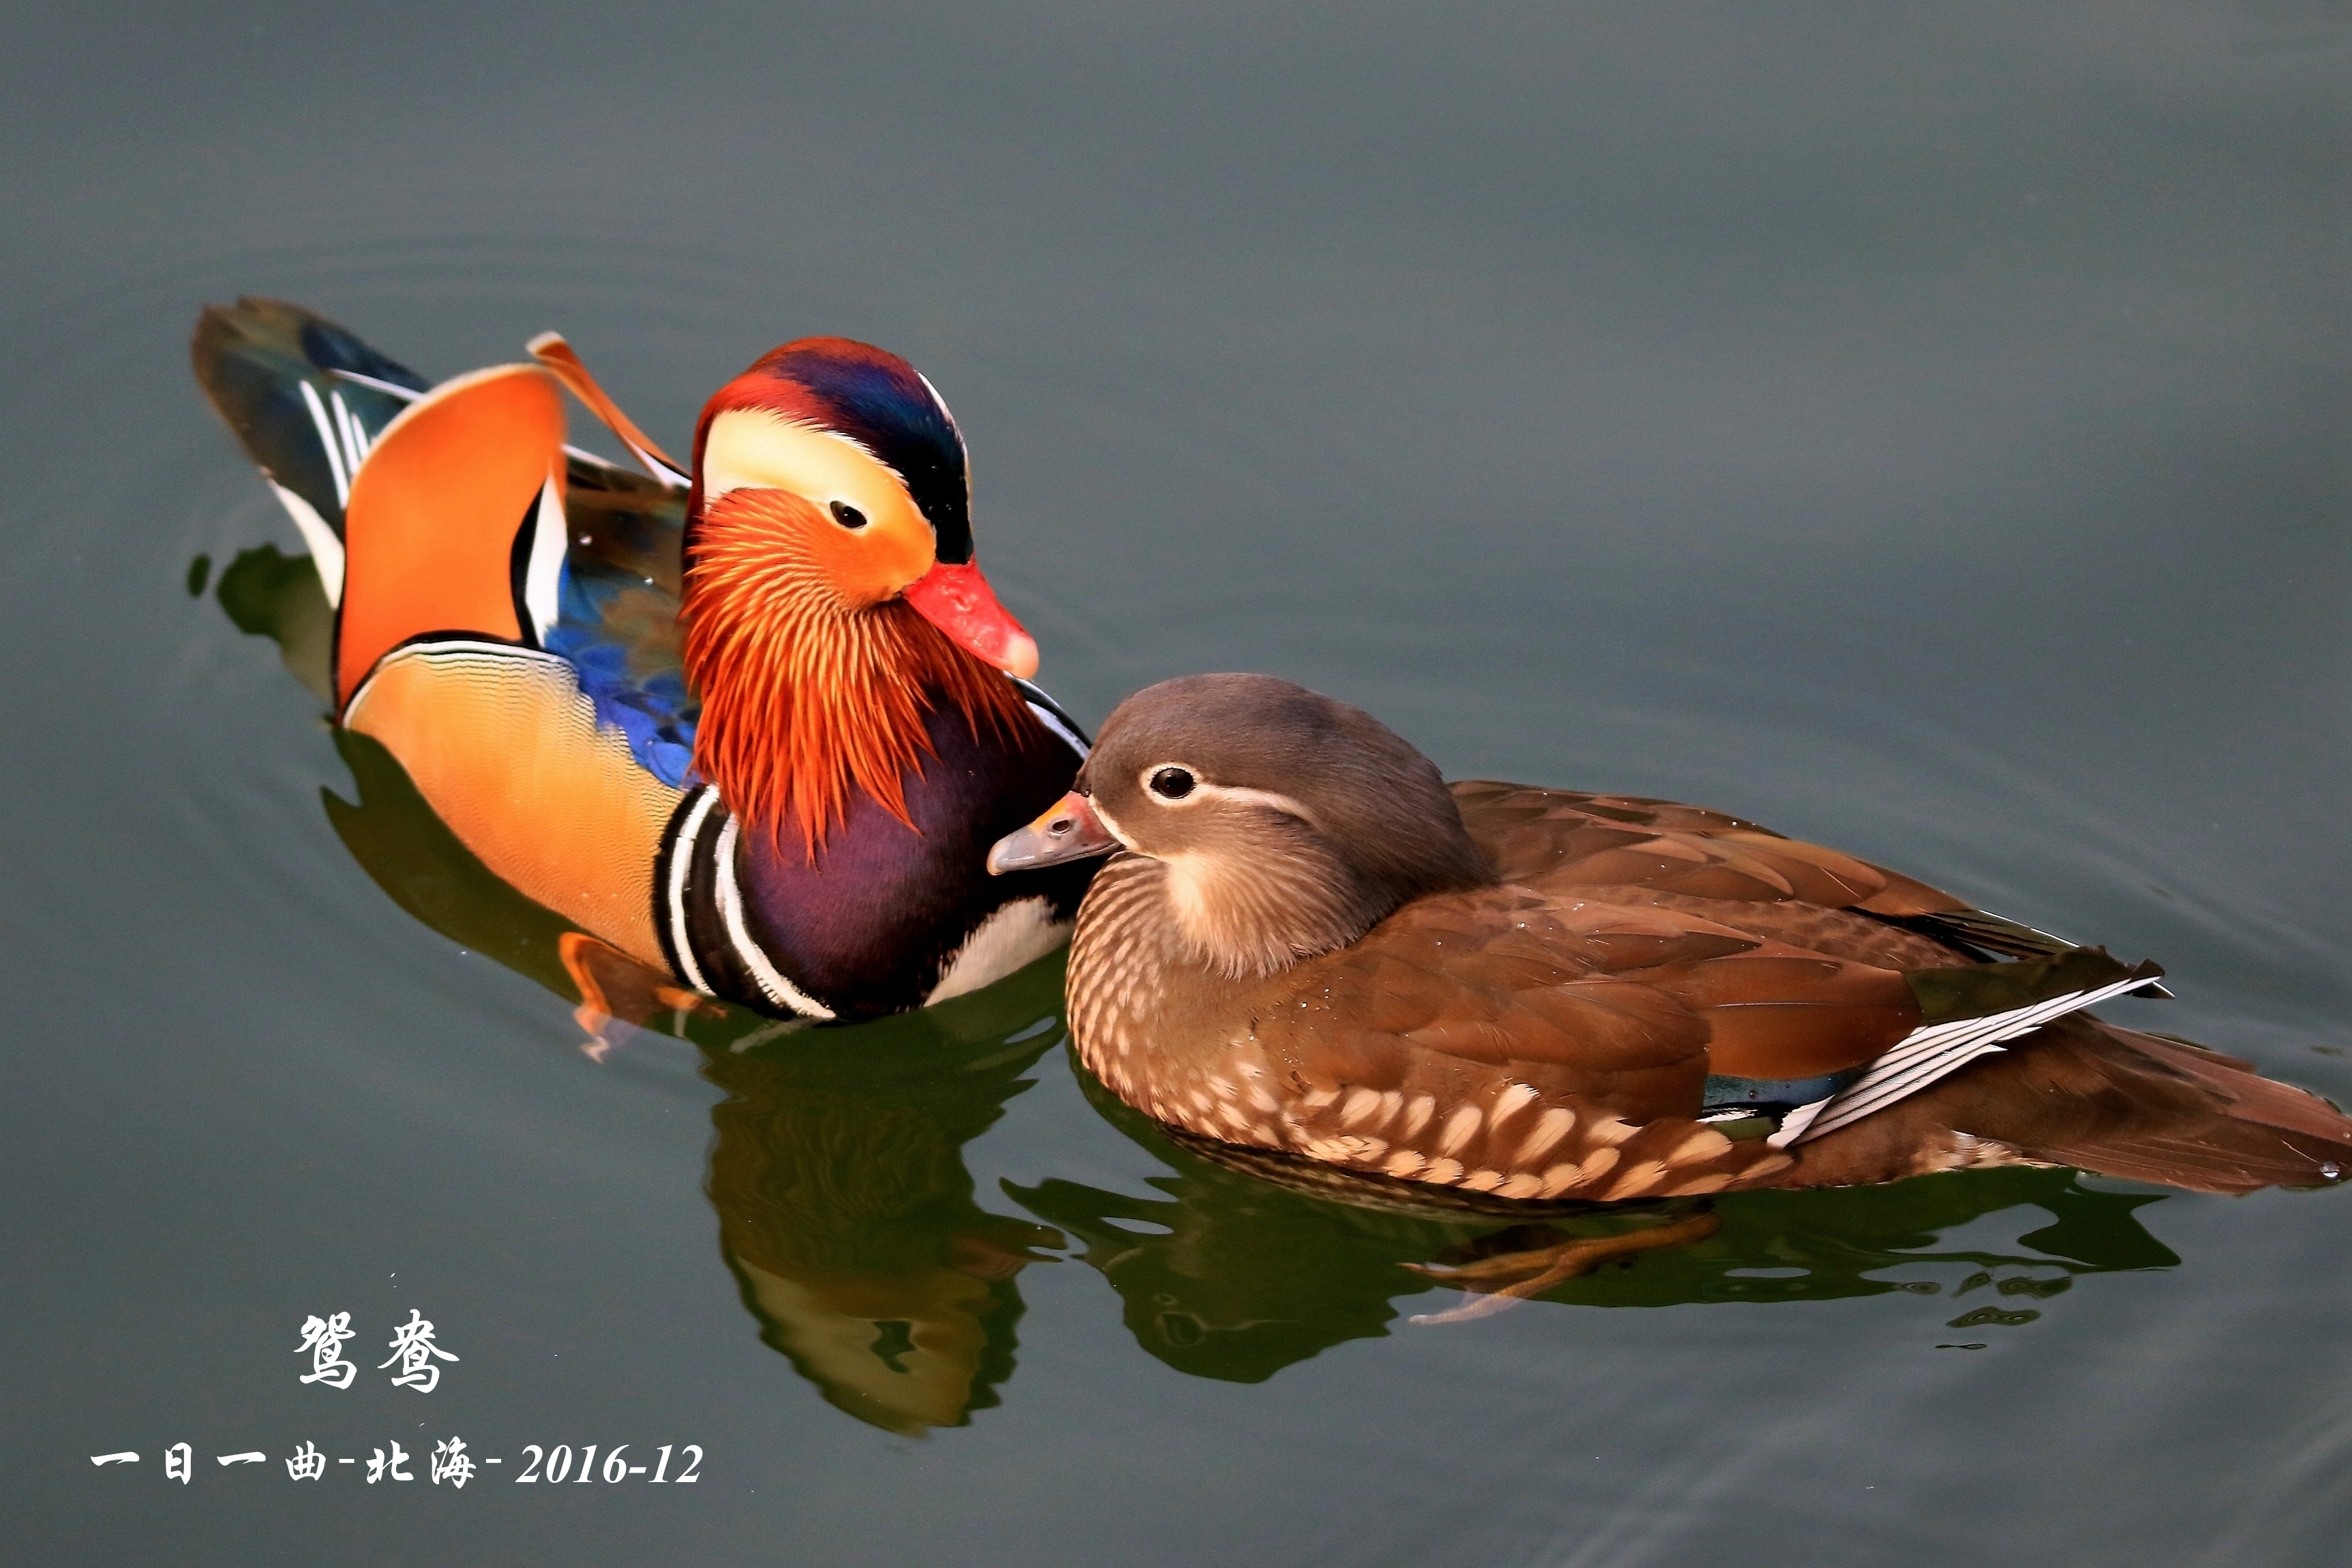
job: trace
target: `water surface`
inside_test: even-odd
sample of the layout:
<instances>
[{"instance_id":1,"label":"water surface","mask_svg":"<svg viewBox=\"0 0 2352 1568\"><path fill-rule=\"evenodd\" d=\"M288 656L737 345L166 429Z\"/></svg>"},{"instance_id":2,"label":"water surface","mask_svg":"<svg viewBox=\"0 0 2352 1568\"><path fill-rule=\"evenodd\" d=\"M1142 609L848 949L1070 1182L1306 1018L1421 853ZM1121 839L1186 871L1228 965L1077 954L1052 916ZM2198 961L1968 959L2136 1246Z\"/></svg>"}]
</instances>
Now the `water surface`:
<instances>
[{"instance_id":1,"label":"water surface","mask_svg":"<svg viewBox=\"0 0 2352 1568\"><path fill-rule=\"evenodd\" d=\"M1381 8L473 7L23 8L0 26L8 430L5 852L12 1047L0 1068L9 1393L0 1436L13 1552L27 1562L1597 1564L2332 1563L2352 1518L2352 1244L2340 1195L2195 1198L2051 1172L1994 1171L1863 1192L1728 1197L1719 1231L1477 1322L1413 1325L1461 1299L1411 1268L1511 1244L1496 1220L1371 1212L1265 1183L1171 1142L1079 1080L1064 1048L1055 964L923 1017L787 1036L731 1016L596 1041L446 863L353 853L398 794L335 736L245 596L300 545L192 387L183 345L200 303L254 291L308 302L434 376L496 361L559 327L656 437L679 439L709 390L782 338L837 331L906 353L951 400L975 452L981 560L1045 648L1045 683L1090 723L1142 682L1192 668L1271 669L1374 708L1455 774L1695 799L1917 873L2007 914L2168 963L2179 1001L2121 1005L2119 1020L2198 1037L2339 1100L2352 1098L2347 862L2347 146L2352 18L2326 0L2234 5ZM457 1434L513 1474L529 1444L704 1447L696 1486L289 1481L280 1458ZM389 1387L364 1352L420 1309L462 1360L428 1397ZM343 1309L365 1332L349 1394L298 1385L300 1321ZM200 1456L185 1488L154 1462L177 1440ZM1590 1234L1671 1217L1566 1216Z\"/></svg>"}]
</instances>

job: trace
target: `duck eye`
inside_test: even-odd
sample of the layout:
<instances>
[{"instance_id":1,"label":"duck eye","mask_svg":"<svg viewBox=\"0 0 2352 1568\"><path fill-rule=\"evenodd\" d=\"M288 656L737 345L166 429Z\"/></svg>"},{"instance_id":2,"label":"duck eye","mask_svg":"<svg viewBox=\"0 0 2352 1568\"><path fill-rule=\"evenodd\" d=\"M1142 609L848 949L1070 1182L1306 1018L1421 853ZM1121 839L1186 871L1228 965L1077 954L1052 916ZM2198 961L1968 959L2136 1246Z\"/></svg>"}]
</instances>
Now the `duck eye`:
<instances>
[{"instance_id":1,"label":"duck eye","mask_svg":"<svg viewBox=\"0 0 2352 1568\"><path fill-rule=\"evenodd\" d=\"M1182 767L1161 767L1152 773L1148 784L1152 793L1165 800L1182 800L1194 790L1196 781L1192 773Z\"/></svg>"},{"instance_id":2,"label":"duck eye","mask_svg":"<svg viewBox=\"0 0 2352 1568\"><path fill-rule=\"evenodd\" d=\"M830 502L830 510L834 519L840 526L852 531L862 529L867 525L868 520L866 514L855 506L837 500Z\"/></svg>"}]
</instances>

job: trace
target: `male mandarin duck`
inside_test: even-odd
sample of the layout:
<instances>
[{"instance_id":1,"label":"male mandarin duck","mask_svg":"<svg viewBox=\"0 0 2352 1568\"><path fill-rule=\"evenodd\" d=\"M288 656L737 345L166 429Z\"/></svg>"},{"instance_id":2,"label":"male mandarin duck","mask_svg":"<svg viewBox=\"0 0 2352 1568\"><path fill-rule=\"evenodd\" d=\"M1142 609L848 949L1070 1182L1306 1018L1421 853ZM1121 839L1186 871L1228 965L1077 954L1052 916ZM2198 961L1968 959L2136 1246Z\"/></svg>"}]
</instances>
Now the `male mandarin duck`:
<instances>
[{"instance_id":1,"label":"male mandarin duck","mask_svg":"<svg viewBox=\"0 0 2352 1568\"><path fill-rule=\"evenodd\" d=\"M2326 1102L2200 1047L2102 1023L2084 1010L2110 997L2155 990L2159 973L1990 915L1908 878L1716 812L1650 800L1477 782L1446 785L1431 762L1367 713L1272 677L1220 674L1171 680L1130 697L1108 720L1071 795L991 851L991 867L1014 875L1117 851L1083 898L1066 978L1071 1027L1083 1062L1114 1094L1194 1136L1315 1160L1367 1176L1524 1200L1604 1200L1870 1183L1975 1166L2052 1163L2216 1193L2330 1183L2352 1166L2352 1122Z\"/></svg>"},{"instance_id":2,"label":"male mandarin duck","mask_svg":"<svg viewBox=\"0 0 2352 1568\"><path fill-rule=\"evenodd\" d=\"M1087 751L1077 727L1033 685L1036 647L998 601L973 561L966 449L953 417L929 382L896 354L841 338L805 338L767 353L709 400L682 469L622 414L559 336L533 341L534 363L489 367L433 386L331 322L284 302L249 299L203 312L193 345L197 377L302 531L334 612L331 692L336 722L386 747L440 819L491 872L590 936L685 989L783 1017L843 1018L908 1009L975 989L1048 952L1065 939L1089 868L1050 870L997 885L982 869L986 847L1062 793ZM565 445L564 387L594 412L650 473L644 479ZM597 989L577 946L565 949L584 994Z\"/></svg>"}]
</instances>

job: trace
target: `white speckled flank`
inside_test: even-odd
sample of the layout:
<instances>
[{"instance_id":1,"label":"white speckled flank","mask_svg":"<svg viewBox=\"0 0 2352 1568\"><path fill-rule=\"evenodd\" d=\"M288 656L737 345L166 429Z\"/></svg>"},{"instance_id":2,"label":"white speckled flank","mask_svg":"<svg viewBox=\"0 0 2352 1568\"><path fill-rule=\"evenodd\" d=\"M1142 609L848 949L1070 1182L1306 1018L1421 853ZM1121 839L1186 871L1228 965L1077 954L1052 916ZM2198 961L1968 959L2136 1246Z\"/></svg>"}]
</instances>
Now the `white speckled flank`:
<instances>
[{"instance_id":1,"label":"white speckled flank","mask_svg":"<svg viewBox=\"0 0 2352 1568\"><path fill-rule=\"evenodd\" d=\"M1435 1110L1435 1099L1432 1096L1423 1094L1415 1097L1411 1102L1404 1123L1400 1131L1401 1138L1410 1139L1417 1135L1429 1122Z\"/></svg>"},{"instance_id":2,"label":"white speckled flank","mask_svg":"<svg viewBox=\"0 0 2352 1568\"><path fill-rule=\"evenodd\" d=\"M1572 1162L1554 1165L1544 1172L1536 1196L1548 1199L1559 1196L1583 1182L1584 1176L1580 1164Z\"/></svg>"},{"instance_id":3,"label":"white speckled flank","mask_svg":"<svg viewBox=\"0 0 2352 1568\"><path fill-rule=\"evenodd\" d=\"M1437 1142L1437 1150L1442 1154L1453 1154L1461 1150L1478 1128L1483 1118L1481 1110L1475 1105L1462 1105L1452 1112L1446 1120Z\"/></svg>"},{"instance_id":4,"label":"white speckled flank","mask_svg":"<svg viewBox=\"0 0 2352 1568\"><path fill-rule=\"evenodd\" d=\"M1731 1141L1714 1129L1702 1129L1687 1138L1665 1156L1666 1164L1678 1166L1711 1161L1732 1150Z\"/></svg>"},{"instance_id":5,"label":"white speckled flank","mask_svg":"<svg viewBox=\"0 0 2352 1568\"><path fill-rule=\"evenodd\" d=\"M1656 1161L1643 1161L1628 1166L1606 1189L1612 1198L1632 1197L1647 1194L1663 1183L1667 1175L1667 1168L1664 1163Z\"/></svg>"},{"instance_id":6,"label":"white speckled flank","mask_svg":"<svg viewBox=\"0 0 2352 1568\"><path fill-rule=\"evenodd\" d=\"M1488 1135L1490 1139L1498 1137L1506 1123L1537 1100L1539 1097L1538 1091L1526 1084L1511 1084L1499 1095L1488 1119Z\"/></svg>"},{"instance_id":7,"label":"white speckled flank","mask_svg":"<svg viewBox=\"0 0 2352 1568\"><path fill-rule=\"evenodd\" d=\"M1533 1125L1520 1145L1515 1157L1515 1163L1523 1166L1534 1166L1575 1127L1577 1118L1574 1112L1565 1108L1555 1107L1545 1110Z\"/></svg>"}]
</instances>

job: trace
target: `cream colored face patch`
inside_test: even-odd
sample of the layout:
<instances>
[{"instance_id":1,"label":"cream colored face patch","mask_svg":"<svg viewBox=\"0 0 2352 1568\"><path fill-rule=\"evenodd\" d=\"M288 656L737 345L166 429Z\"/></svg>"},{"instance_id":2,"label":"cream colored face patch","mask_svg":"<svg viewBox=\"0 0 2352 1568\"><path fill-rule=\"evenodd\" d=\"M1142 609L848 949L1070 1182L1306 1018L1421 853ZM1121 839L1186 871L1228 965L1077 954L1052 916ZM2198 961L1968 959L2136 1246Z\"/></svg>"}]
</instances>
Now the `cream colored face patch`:
<instances>
[{"instance_id":1,"label":"cream colored face patch","mask_svg":"<svg viewBox=\"0 0 2352 1568\"><path fill-rule=\"evenodd\" d=\"M929 542L930 529L898 476L864 447L850 438L765 409L739 408L723 411L712 420L704 443L701 473L705 505L735 489L775 489L801 495L825 510L836 500L857 510L872 531Z\"/></svg>"}]
</instances>

